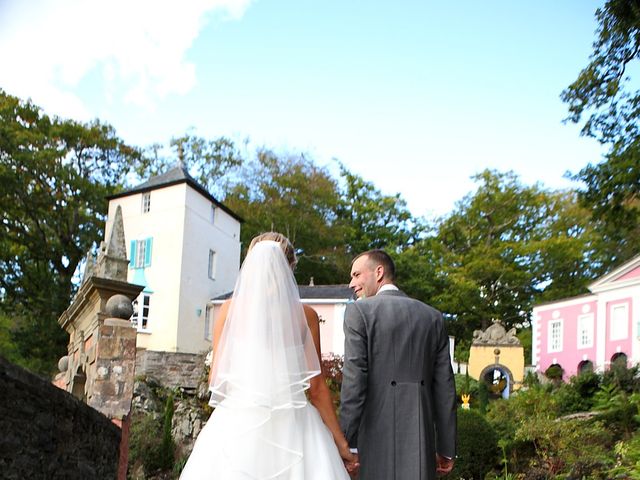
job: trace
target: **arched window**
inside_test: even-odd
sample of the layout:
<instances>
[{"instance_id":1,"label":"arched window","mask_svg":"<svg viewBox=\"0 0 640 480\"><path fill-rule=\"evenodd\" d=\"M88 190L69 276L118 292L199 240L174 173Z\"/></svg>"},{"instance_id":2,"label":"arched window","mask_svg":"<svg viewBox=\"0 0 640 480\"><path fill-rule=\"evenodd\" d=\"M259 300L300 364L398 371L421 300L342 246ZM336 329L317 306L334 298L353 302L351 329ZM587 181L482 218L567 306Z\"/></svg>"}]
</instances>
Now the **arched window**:
<instances>
[{"instance_id":1,"label":"arched window","mask_svg":"<svg viewBox=\"0 0 640 480\"><path fill-rule=\"evenodd\" d=\"M545 371L545 376L551 380L561 380L563 376L564 371L560 364L551 364Z\"/></svg>"},{"instance_id":2,"label":"arched window","mask_svg":"<svg viewBox=\"0 0 640 480\"><path fill-rule=\"evenodd\" d=\"M622 352L618 352L611 357L611 365L623 366L626 367L627 365L627 356L626 354Z\"/></svg>"},{"instance_id":3,"label":"arched window","mask_svg":"<svg viewBox=\"0 0 640 480\"><path fill-rule=\"evenodd\" d=\"M593 363L589 360L584 360L579 363L577 368L578 374L580 374L588 372L593 372L594 368Z\"/></svg>"}]
</instances>

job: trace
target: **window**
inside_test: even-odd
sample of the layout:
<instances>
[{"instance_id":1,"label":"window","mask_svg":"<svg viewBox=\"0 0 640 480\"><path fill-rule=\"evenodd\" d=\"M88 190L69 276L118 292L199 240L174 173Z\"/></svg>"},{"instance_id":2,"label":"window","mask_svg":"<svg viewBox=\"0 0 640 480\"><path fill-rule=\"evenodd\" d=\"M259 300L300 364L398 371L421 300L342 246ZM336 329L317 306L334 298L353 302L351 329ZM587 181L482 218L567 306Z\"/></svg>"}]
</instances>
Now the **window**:
<instances>
[{"instance_id":1,"label":"window","mask_svg":"<svg viewBox=\"0 0 640 480\"><path fill-rule=\"evenodd\" d=\"M593 314L587 314L578 316L578 348L588 348L593 346L594 318Z\"/></svg>"},{"instance_id":2,"label":"window","mask_svg":"<svg viewBox=\"0 0 640 480\"><path fill-rule=\"evenodd\" d=\"M212 324L211 319L212 313L212 309L210 305L207 305L205 309L204 335L205 340L211 341L212 339L212 330L211 326Z\"/></svg>"},{"instance_id":3,"label":"window","mask_svg":"<svg viewBox=\"0 0 640 480\"><path fill-rule=\"evenodd\" d=\"M214 223L216 222L217 212L217 208L215 204L212 204L211 209L211 219L212 223Z\"/></svg>"},{"instance_id":4,"label":"window","mask_svg":"<svg viewBox=\"0 0 640 480\"><path fill-rule=\"evenodd\" d=\"M211 279L215 279L216 262L216 258L217 256L215 251L213 250L209 250L208 272L208 277Z\"/></svg>"},{"instance_id":5,"label":"window","mask_svg":"<svg viewBox=\"0 0 640 480\"><path fill-rule=\"evenodd\" d=\"M130 244L130 268L143 268L151 266L152 238L147 238L142 240L132 240Z\"/></svg>"},{"instance_id":6,"label":"window","mask_svg":"<svg viewBox=\"0 0 640 480\"><path fill-rule=\"evenodd\" d=\"M610 340L619 340L626 339L628 335L628 314L627 303L614 305L610 308Z\"/></svg>"},{"instance_id":7,"label":"window","mask_svg":"<svg viewBox=\"0 0 640 480\"><path fill-rule=\"evenodd\" d=\"M562 320L554 320L549 323L549 333L548 348L548 352L557 352L562 350Z\"/></svg>"},{"instance_id":8,"label":"window","mask_svg":"<svg viewBox=\"0 0 640 480\"><path fill-rule=\"evenodd\" d=\"M149 326L150 297L152 295L146 293L141 293L137 299L133 301L133 306L134 312L131 319L134 326L139 330L148 330Z\"/></svg>"},{"instance_id":9,"label":"window","mask_svg":"<svg viewBox=\"0 0 640 480\"><path fill-rule=\"evenodd\" d=\"M150 210L150 192L147 192L142 194L142 213L148 213Z\"/></svg>"}]
</instances>

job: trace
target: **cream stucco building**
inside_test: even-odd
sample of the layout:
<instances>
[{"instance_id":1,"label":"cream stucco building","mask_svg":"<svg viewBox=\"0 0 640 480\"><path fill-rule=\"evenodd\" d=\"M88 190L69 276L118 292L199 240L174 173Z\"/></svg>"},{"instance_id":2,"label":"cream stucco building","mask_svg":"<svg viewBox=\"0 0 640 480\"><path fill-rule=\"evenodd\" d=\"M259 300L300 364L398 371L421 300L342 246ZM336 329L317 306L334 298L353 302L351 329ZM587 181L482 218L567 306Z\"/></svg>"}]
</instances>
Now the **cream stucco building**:
<instances>
[{"instance_id":1,"label":"cream stucco building","mask_svg":"<svg viewBox=\"0 0 640 480\"><path fill-rule=\"evenodd\" d=\"M191 177L183 167L179 166L132 189L109 197L108 218L105 234L110 232L117 207L121 206L129 261L128 281L145 287L138 299L133 319L138 329L137 347L151 351L193 353L203 352L210 348L210 326L207 306L210 299L233 289L240 265L240 236L241 218L217 200Z\"/></svg>"}]
</instances>

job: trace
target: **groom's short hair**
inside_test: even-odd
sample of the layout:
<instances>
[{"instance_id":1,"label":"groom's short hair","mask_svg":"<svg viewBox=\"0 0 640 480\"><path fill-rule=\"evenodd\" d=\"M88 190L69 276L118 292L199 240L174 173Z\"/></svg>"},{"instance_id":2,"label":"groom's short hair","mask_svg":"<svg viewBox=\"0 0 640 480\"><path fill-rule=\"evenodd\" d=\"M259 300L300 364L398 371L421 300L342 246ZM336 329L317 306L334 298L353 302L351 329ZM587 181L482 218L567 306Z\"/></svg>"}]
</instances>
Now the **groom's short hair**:
<instances>
[{"instance_id":1,"label":"groom's short hair","mask_svg":"<svg viewBox=\"0 0 640 480\"><path fill-rule=\"evenodd\" d=\"M355 257L352 261L352 265L359 257L367 256L370 262L372 262L375 266L382 265L384 269L386 279L393 281L397 278L396 277L395 265L392 259L384 250L378 249L373 249L368 251L361 253Z\"/></svg>"}]
</instances>

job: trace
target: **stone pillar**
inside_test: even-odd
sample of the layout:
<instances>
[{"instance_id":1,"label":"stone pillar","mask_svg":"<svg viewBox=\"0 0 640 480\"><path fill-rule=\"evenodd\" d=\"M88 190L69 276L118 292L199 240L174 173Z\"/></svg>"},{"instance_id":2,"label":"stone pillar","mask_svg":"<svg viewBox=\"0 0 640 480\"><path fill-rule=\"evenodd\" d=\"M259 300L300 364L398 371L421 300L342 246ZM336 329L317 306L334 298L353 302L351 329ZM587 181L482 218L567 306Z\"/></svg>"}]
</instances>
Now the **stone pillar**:
<instances>
[{"instance_id":1,"label":"stone pillar","mask_svg":"<svg viewBox=\"0 0 640 480\"><path fill-rule=\"evenodd\" d=\"M58 320L61 327L69 333L68 354L60 360L58 365L61 372L52 383L72 394L109 418L122 429L118 478L125 479L128 453L128 431L135 372L137 331L130 321L133 312L132 303L144 287L127 283L127 264L124 231L121 210L118 206L115 220L107 242L102 242L97 260L88 254L82 283L72 303Z\"/></svg>"},{"instance_id":2,"label":"stone pillar","mask_svg":"<svg viewBox=\"0 0 640 480\"><path fill-rule=\"evenodd\" d=\"M105 311L108 316L98 328L98 338L96 346L96 373L92 388L92 394L89 400L88 404L108 417L122 428L118 475L118 479L126 480L128 457L128 448L131 406L135 373L137 331L129 320L133 312L131 302L125 295L115 295L108 300Z\"/></svg>"}]
</instances>

